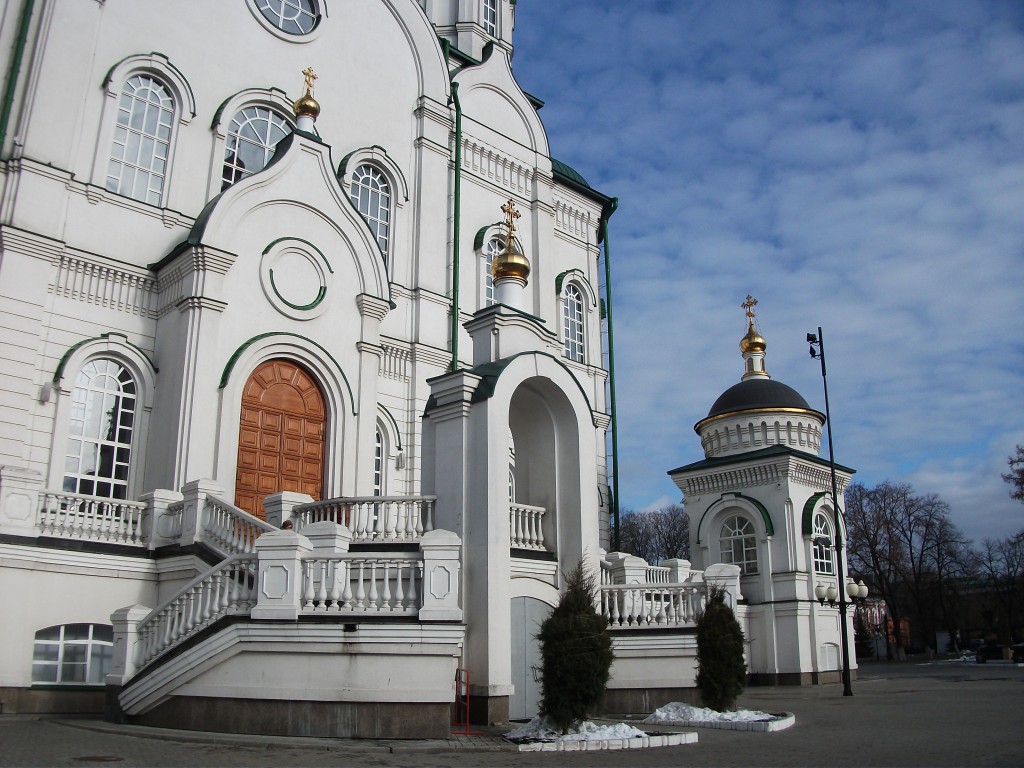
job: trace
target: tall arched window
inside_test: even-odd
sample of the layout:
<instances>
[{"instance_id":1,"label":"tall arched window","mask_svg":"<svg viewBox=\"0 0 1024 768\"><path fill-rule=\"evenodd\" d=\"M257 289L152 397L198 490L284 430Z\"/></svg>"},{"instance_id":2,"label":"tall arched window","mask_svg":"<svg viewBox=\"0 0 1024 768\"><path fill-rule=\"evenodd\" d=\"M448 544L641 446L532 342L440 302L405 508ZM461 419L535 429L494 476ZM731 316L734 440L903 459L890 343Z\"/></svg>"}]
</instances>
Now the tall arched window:
<instances>
[{"instance_id":1,"label":"tall arched window","mask_svg":"<svg viewBox=\"0 0 1024 768\"><path fill-rule=\"evenodd\" d=\"M576 362L585 362L584 345L585 341L584 332L584 306L582 294L575 285L569 283L564 290L563 305L564 353L566 358Z\"/></svg>"},{"instance_id":2,"label":"tall arched window","mask_svg":"<svg viewBox=\"0 0 1024 768\"><path fill-rule=\"evenodd\" d=\"M493 37L497 35L498 0L483 0L482 17L482 25L485 33Z\"/></svg>"},{"instance_id":3,"label":"tall arched window","mask_svg":"<svg viewBox=\"0 0 1024 768\"><path fill-rule=\"evenodd\" d=\"M742 575L750 575L758 573L755 529L751 521L740 515L734 515L726 520L721 529L720 536L720 542L721 562L728 564L734 564L740 567Z\"/></svg>"},{"instance_id":4,"label":"tall arched window","mask_svg":"<svg viewBox=\"0 0 1024 768\"><path fill-rule=\"evenodd\" d=\"M484 306L490 306L494 304L496 300L492 271L493 260L501 252L504 247L504 242L501 238L493 237L488 240L482 255L485 261L484 277L483 284L483 292Z\"/></svg>"},{"instance_id":5,"label":"tall arched window","mask_svg":"<svg viewBox=\"0 0 1024 768\"><path fill-rule=\"evenodd\" d=\"M160 205L162 201L175 109L174 101L168 88L148 75L138 74L127 79L119 97L117 117L106 181L106 189L149 204Z\"/></svg>"},{"instance_id":6,"label":"tall arched window","mask_svg":"<svg viewBox=\"0 0 1024 768\"><path fill-rule=\"evenodd\" d=\"M377 168L368 164L357 166L353 173L350 189L350 200L368 224L387 262L389 247L391 196L390 186L384 174Z\"/></svg>"},{"instance_id":7,"label":"tall arched window","mask_svg":"<svg viewBox=\"0 0 1024 768\"><path fill-rule=\"evenodd\" d=\"M289 125L283 116L268 108L260 106L248 106L237 113L232 120L226 138L224 163L222 175L222 191L238 181L263 169L273 156L277 145L291 130Z\"/></svg>"},{"instance_id":8,"label":"tall arched window","mask_svg":"<svg viewBox=\"0 0 1024 768\"><path fill-rule=\"evenodd\" d=\"M835 575L835 565L832 548L833 536L832 527L826 514L820 511L815 514L813 525L813 563L815 572L820 574Z\"/></svg>"},{"instance_id":9,"label":"tall arched window","mask_svg":"<svg viewBox=\"0 0 1024 768\"><path fill-rule=\"evenodd\" d=\"M38 631L35 636L32 672L32 682L36 684L91 685L103 685L111 665L113 637L113 628L108 625L81 623L55 626Z\"/></svg>"},{"instance_id":10,"label":"tall arched window","mask_svg":"<svg viewBox=\"0 0 1024 768\"><path fill-rule=\"evenodd\" d=\"M374 473L373 496L383 496L385 492L385 440L381 428L378 426L376 430L375 441Z\"/></svg>"},{"instance_id":11,"label":"tall arched window","mask_svg":"<svg viewBox=\"0 0 1024 768\"><path fill-rule=\"evenodd\" d=\"M63 485L63 491L116 499L127 499L131 449L135 418L137 386L129 370L116 361L108 359L94 359L85 364L77 375L72 396Z\"/></svg>"}]
</instances>

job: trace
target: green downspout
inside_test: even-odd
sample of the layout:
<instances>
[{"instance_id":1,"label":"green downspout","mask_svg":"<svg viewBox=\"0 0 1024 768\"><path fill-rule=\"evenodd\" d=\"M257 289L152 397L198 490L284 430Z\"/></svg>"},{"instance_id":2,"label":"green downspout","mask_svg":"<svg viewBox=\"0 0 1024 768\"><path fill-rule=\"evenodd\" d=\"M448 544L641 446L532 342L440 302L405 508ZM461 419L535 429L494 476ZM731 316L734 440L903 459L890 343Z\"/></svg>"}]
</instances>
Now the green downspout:
<instances>
[{"instance_id":1,"label":"green downspout","mask_svg":"<svg viewBox=\"0 0 1024 768\"><path fill-rule=\"evenodd\" d=\"M615 378L612 288L610 262L611 253L608 235L608 221L617 209L619 198L613 197L601 220L601 236L604 245L605 279L605 288L607 305L609 386L611 413L612 441L612 492L611 505L614 524L613 551L620 551L621 541L620 537L619 478L617 436L617 416Z\"/></svg>"},{"instance_id":2,"label":"green downspout","mask_svg":"<svg viewBox=\"0 0 1024 768\"><path fill-rule=\"evenodd\" d=\"M34 0L26 0L22 15L8 77L2 105L0 109L0 153L2 153L7 137L7 131L16 90L18 77L26 44L31 17L33 12Z\"/></svg>"},{"instance_id":3,"label":"green downspout","mask_svg":"<svg viewBox=\"0 0 1024 768\"><path fill-rule=\"evenodd\" d=\"M453 249L452 317L451 322L452 351L451 372L458 370L459 314L460 256L461 183L462 131L462 111L458 93L459 84L453 81L451 84L453 101L456 113L455 131L454 176Z\"/></svg>"}]
</instances>

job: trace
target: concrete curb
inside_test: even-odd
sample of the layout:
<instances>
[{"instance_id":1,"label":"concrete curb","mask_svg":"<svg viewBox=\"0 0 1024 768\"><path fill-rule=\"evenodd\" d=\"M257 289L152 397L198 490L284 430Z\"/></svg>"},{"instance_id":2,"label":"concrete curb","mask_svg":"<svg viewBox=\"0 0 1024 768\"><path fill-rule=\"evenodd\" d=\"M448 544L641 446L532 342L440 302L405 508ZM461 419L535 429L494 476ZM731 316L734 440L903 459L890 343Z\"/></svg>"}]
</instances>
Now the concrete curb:
<instances>
[{"instance_id":1,"label":"concrete curb","mask_svg":"<svg viewBox=\"0 0 1024 768\"><path fill-rule=\"evenodd\" d=\"M569 752L625 750L672 746L697 743L699 736L695 733L672 733L666 734L620 739L581 741L530 742L517 745L519 752Z\"/></svg>"},{"instance_id":2,"label":"concrete curb","mask_svg":"<svg viewBox=\"0 0 1024 768\"><path fill-rule=\"evenodd\" d=\"M795 725L795 715L791 713L782 713L771 720L749 721L732 721L728 720L716 721L662 721L657 725L663 725L692 728L707 728L723 730L762 732L773 732L787 729ZM643 722L642 725L652 725Z\"/></svg>"}]
</instances>

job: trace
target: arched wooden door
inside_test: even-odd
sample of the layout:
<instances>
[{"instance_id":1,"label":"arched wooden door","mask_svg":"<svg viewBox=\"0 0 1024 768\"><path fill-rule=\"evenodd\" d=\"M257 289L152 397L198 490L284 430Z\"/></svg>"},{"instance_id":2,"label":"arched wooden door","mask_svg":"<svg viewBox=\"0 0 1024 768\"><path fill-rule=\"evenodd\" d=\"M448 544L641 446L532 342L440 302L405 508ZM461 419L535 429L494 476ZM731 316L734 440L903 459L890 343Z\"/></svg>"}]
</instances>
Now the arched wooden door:
<instances>
[{"instance_id":1,"label":"arched wooden door","mask_svg":"<svg viewBox=\"0 0 1024 768\"><path fill-rule=\"evenodd\" d=\"M281 491L302 492L319 499L322 491L324 470L326 408L322 392L309 373L295 363L285 360L271 360L257 367L246 382L242 396L236 477L236 505L254 515L264 517L262 502L266 495Z\"/></svg>"}]
</instances>

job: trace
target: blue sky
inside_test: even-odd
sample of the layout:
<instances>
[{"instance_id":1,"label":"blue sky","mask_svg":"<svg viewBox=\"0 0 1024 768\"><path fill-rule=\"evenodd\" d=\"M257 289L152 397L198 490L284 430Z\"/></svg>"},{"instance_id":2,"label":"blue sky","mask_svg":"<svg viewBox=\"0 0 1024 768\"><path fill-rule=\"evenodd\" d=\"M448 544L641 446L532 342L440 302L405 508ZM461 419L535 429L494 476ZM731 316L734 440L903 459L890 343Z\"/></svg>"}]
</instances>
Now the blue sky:
<instances>
[{"instance_id":1,"label":"blue sky","mask_svg":"<svg viewBox=\"0 0 1024 768\"><path fill-rule=\"evenodd\" d=\"M552 153L621 203L610 224L618 381L621 507L655 508L680 499L666 471L704 457L692 426L742 373L738 344L746 328L741 303L749 292L758 300L758 323L767 343L767 370L824 410L819 367L808 355L805 333L824 328L837 462L859 469L855 478L869 486L887 479L912 484L918 493L937 493L950 504L954 521L974 540L1008 535L1024 528L1024 505L1011 500L1000 476L1016 443L1024 443L1024 277L1024 4L1018 0L830 1L519 0L513 68L524 89L547 102L540 114L548 130Z\"/></svg>"}]
</instances>

